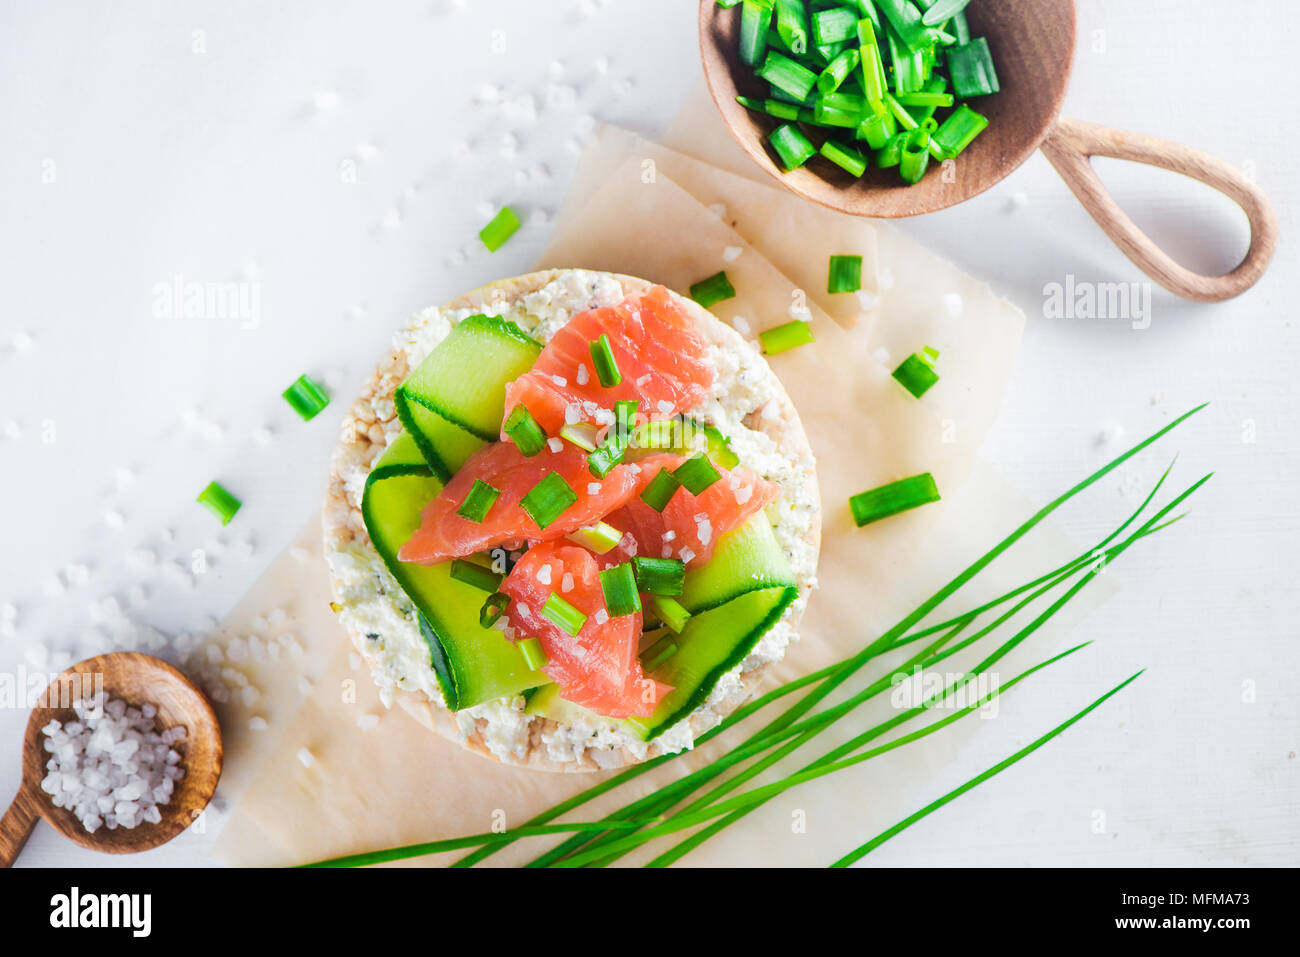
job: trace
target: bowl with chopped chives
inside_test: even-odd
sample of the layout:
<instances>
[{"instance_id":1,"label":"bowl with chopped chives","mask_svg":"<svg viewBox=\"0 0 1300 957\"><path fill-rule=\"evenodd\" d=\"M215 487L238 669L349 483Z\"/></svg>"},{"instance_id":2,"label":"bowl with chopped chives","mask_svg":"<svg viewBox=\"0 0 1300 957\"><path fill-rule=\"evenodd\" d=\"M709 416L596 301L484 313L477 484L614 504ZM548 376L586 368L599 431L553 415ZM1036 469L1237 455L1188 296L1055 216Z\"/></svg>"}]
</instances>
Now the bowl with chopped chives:
<instances>
[{"instance_id":1,"label":"bowl with chopped chives","mask_svg":"<svg viewBox=\"0 0 1300 957\"><path fill-rule=\"evenodd\" d=\"M1267 197L1236 168L1205 153L1178 144L1059 117L1075 53L1076 19L1074 0L700 0L700 45L706 81L727 127L747 154L784 187L807 199L853 215L887 218L908 217L944 209L985 192L1041 149L1097 223L1141 270L1175 294L1197 301L1220 301L1243 293L1263 275L1276 245L1277 219ZM1251 228L1251 245L1238 266L1222 276L1205 276L1181 266L1146 236L1109 195L1091 165L1095 154L1140 162L1196 178L1228 196L1245 211Z\"/></svg>"}]
</instances>

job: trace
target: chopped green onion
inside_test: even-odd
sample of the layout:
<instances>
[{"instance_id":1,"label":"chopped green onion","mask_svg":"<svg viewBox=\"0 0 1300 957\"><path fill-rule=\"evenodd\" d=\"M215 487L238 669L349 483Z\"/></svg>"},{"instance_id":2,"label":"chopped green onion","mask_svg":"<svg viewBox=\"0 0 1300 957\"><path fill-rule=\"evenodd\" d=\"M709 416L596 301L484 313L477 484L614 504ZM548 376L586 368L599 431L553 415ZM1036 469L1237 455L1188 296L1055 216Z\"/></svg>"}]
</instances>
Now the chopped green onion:
<instances>
[{"instance_id":1,"label":"chopped green onion","mask_svg":"<svg viewBox=\"0 0 1300 957\"><path fill-rule=\"evenodd\" d=\"M241 502L217 482L213 481L200 493L196 500L215 514L224 526L228 524L241 507Z\"/></svg>"},{"instance_id":2,"label":"chopped green onion","mask_svg":"<svg viewBox=\"0 0 1300 957\"><path fill-rule=\"evenodd\" d=\"M856 129L867 110L865 98L851 94L837 93L830 93L819 96L815 102L813 114L813 122L820 126Z\"/></svg>"},{"instance_id":3,"label":"chopped green onion","mask_svg":"<svg viewBox=\"0 0 1300 957\"><path fill-rule=\"evenodd\" d=\"M778 36L788 49L798 55L806 54L808 47L808 22L806 6L804 0L775 0L776 10L776 24Z\"/></svg>"},{"instance_id":4,"label":"chopped green onion","mask_svg":"<svg viewBox=\"0 0 1300 957\"><path fill-rule=\"evenodd\" d=\"M304 373L282 393L283 397L304 421L309 421L329 405L330 398L322 387Z\"/></svg>"},{"instance_id":5,"label":"chopped green onion","mask_svg":"<svg viewBox=\"0 0 1300 957\"><path fill-rule=\"evenodd\" d=\"M934 362L938 355L937 351L928 347L921 352L910 355L892 373L893 377L916 398L921 398L933 385L939 381L939 377L934 370Z\"/></svg>"},{"instance_id":6,"label":"chopped green onion","mask_svg":"<svg viewBox=\"0 0 1300 957\"><path fill-rule=\"evenodd\" d=\"M742 0L716 0L716 6L726 9L736 6Z\"/></svg>"},{"instance_id":7,"label":"chopped green onion","mask_svg":"<svg viewBox=\"0 0 1300 957\"><path fill-rule=\"evenodd\" d=\"M479 233L480 238L489 251L495 252L508 241L521 226L521 220L515 211L511 207L505 206L497 214Z\"/></svg>"},{"instance_id":8,"label":"chopped green onion","mask_svg":"<svg viewBox=\"0 0 1300 957\"><path fill-rule=\"evenodd\" d=\"M681 595L684 585L685 565L680 559L635 557L631 560L638 589L649 594L666 596Z\"/></svg>"},{"instance_id":9,"label":"chopped green onion","mask_svg":"<svg viewBox=\"0 0 1300 957\"><path fill-rule=\"evenodd\" d=\"M490 628L498 622L504 614L511 601L511 596L501 592L497 592L488 596L481 607L479 618L481 627L486 629Z\"/></svg>"},{"instance_id":10,"label":"chopped green onion","mask_svg":"<svg viewBox=\"0 0 1300 957\"><path fill-rule=\"evenodd\" d=\"M521 404L516 406L505 420L503 430L525 457L532 457L540 453L547 445L546 434L526 407Z\"/></svg>"},{"instance_id":11,"label":"chopped green onion","mask_svg":"<svg viewBox=\"0 0 1300 957\"><path fill-rule=\"evenodd\" d=\"M829 259L828 276L828 293L835 294L856 292L861 289L861 276L863 257L859 255L855 256L831 255Z\"/></svg>"},{"instance_id":12,"label":"chopped green onion","mask_svg":"<svg viewBox=\"0 0 1300 957\"><path fill-rule=\"evenodd\" d=\"M690 289L690 297L699 304L707 309L718 303L736 297L736 292L724 270L710 277L692 285Z\"/></svg>"},{"instance_id":13,"label":"chopped green onion","mask_svg":"<svg viewBox=\"0 0 1300 957\"><path fill-rule=\"evenodd\" d=\"M828 139L823 144L819 152L825 158L855 177L861 177L865 172L867 165L867 159L860 151Z\"/></svg>"},{"instance_id":14,"label":"chopped green onion","mask_svg":"<svg viewBox=\"0 0 1300 957\"><path fill-rule=\"evenodd\" d=\"M537 671L549 664L549 659L544 650L540 641L537 637L527 637L518 641L517 646L528 670Z\"/></svg>"},{"instance_id":15,"label":"chopped green onion","mask_svg":"<svg viewBox=\"0 0 1300 957\"><path fill-rule=\"evenodd\" d=\"M587 621L587 616L557 593L551 593L541 610L541 615L571 636L578 635Z\"/></svg>"},{"instance_id":16,"label":"chopped green onion","mask_svg":"<svg viewBox=\"0 0 1300 957\"><path fill-rule=\"evenodd\" d=\"M587 452L595 452L598 446L599 430L593 425L589 423L574 423L563 426L560 431L559 437L568 441Z\"/></svg>"},{"instance_id":17,"label":"chopped green onion","mask_svg":"<svg viewBox=\"0 0 1300 957\"><path fill-rule=\"evenodd\" d=\"M891 127L892 117L887 114L883 115L869 115L859 126L856 135L858 139L865 140L873 150L880 150L885 146L895 127Z\"/></svg>"},{"instance_id":18,"label":"chopped green onion","mask_svg":"<svg viewBox=\"0 0 1300 957\"><path fill-rule=\"evenodd\" d=\"M896 93L920 91L928 77L926 55L924 50L910 50L894 29L886 29L887 42L893 67L893 85Z\"/></svg>"},{"instance_id":19,"label":"chopped green onion","mask_svg":"<svg viewBox=\"0 0 1300 957\"><path fill-rule=\"evenodd\" d=\"M904 142L900 158L899 173L906 182L914 184L919 181L926 171L930 157L930 134L928 129L923 126L909 132Z\"/></svg>"},{"instance_id":20,"label":"chopped green onion","mask_svg":"<svg viewBox=\"0 0 1300 957\"><path fill-rule=\"evenodd\" d=\"M693 495L699 495L720 480L721 476L705 453L697 453L689 458L672 473L674 478Z\"/></svg>"},{"instance_id":21,"label":"chopped green onion","mask_svg":"<svg viewBox=\"0 0 1300 957\"><path fill-rule=\"evenodd\" d=\"M462 559L452 559L450 570L451 578L489 593L496 593L504 576L478 563Z\"/></svg>"},{"instance_id":22,"label":"chopped green onion","mask_svg":"<svg viewBox=\"0 0 1300 957\"><path fill-rule=\"evenodd\" d=\"M590 453L587 458L589 472L596 478L601 479L605 478L614 467L623 461L625 453L624 446L620 443L607 439L605 443Z\"/></svg>"},{"instance_id":23,"label":"chopped green onion","mask_svg":"<svg viewBox=\"0 0 1300 957\"><path fill-rule=\"evenodd\" d=\"M971 37L968 23L964 11L955 15L952 19L955 37L958 44L964 44L969 42Z\"/></svg>"},{"instance_id":24,"label":"chopped green onion","mask_svg":"<svg viewBox=\"0 0 1300 957\"><path fill-rule=\"evenodd\" d=\"M633 444L639 449L653 449L664 450L677 448L683 439L683 424L680 418L658 419L646 422L636 427L633 433Z\"/></svg>"},{"instance_id":25,"label":"chopped green onion","mask_svg":"<svg viewBox=\"0 0 1300 957\"><path fill-rule=\"evenodd\" d=\"M667 468L661 468L660 472L655 476L641 493L640 497L645 503L658 512L662 512L679 488L681 484Z\"/></svg>"},{"instance_id":26,"label":"chopped green onion","mask_svg":"<svg viewBox=\"0 0 1300 957\"><path fill-rule=\"evenodd\" d=\"M897 120L904 130L909 131L916 129L919 125L910 112L903 107L894 96L887 93L885 97L885 103L889 111Z\"/></svg>"},{"instance_id":27,"label":"chopped green onion","mask_svg":"<svg viewBox=\"0 0 1300 957\"><path fill-rule=\"evenodd\" d=\"M764 353L768 355L776 355L813 342L814 338L811 326L808 322L801 320L792 321L766 330L759 335L760 344Z\"/></svg>"},{"instance_id":28,"label":"chopped green onion","mask_svg":"<svg viewBox=\"0 0 1300 957\"><path fill-rule=\"evenodd\" d=\"M904 132L899 132L889 138L885 146L877 151L874 158L877 166L881 168L892 168L900 165L903 147L908 134Z\"/></svg>"},{"instance_id":29,"label":"chopped green onion","mask_svg":"<svg viewBox=\"0 0 1300 957\"><path fill-rule=\"evenodd\" d=\"M594 525L582 527L566 536L567 539L585 547L597 554L603 555L617 547L623 536L622 532L605 522L601 521Z\"/></svg>"},{"instance_id":30,"label":"chopped green onion","mask_svg":"<svg viewBox=\"0 0 1300 957\"><path fill-rule=\"evenodd\" d=\"M670 635L657 642L648 649L642 657L643 668L647 672L652 672L656 670L669 660L679 650L677 645Z\"/></svg>"},{"instance_id":31,"label":"chopped green onion","mask_svg":"<svg viewBox=\"0 0 1300 957\"><path fill-rule=\"evenodd\" d=\"M931 43L932 37L922 18L921 14L909 0L874 0L887 20L909 51L917 52Z\"/></svg>"},{"instance_id":32,"label":"chopped green onion","mask_svg":"<svg viewBox=\"0 0 1300 957\"><path fill-rule=\"evenodd\" d=\"M620 400L615 403L614 411L615 415L615 436L617 441L626 444L630 439L634 430L639 404L637 400Z\"/></svg>"},{"instance_id":33,"label":"chopped green onion","mask_svg":"<svg viewBox=\"0 0 1300 957\"><path fill-rule=\"evenodd\" d=\"M602 334L599 339L591 342L589 347L598 380L603 387L612 388L620 384L622 378L607 334Z\"/></svg>"},{"instance_id":34,"label":"chopped green onion","mask_svg":"<svg viewBox=\"0 0 1300 957\"><path fill-rule=\"evenodd\" d=\"M970 0L934 0L922 15L922 22L929 26L938 26L957 15L962 14Z\"/></svg>"},{"instance_id":35,"label":"chopped green onion","mask_svg":"<svg viewBox=\"0 0 1300 957\"><path fill-rule=\"evenodd\" d=\"M632 562L625 562L601 571L599 575L606 608L611 617L623 617L641 611L642 607Z\"/></svg>"},{"instance_id":36,"label":"chopped green onion","mask_svg":"<svg viewBox=\"0 0 1300 957\"><path fill-rule=\"evenodd\" d=\"M962 99L1000 92L1000 86L986 37L979 37L964 43L947 48L947 62L955 94Z\"/></svg>"},{"instance_id":37,"label":"chopped green onion","mask_svg":"<svg viewBox=\"0 0 1300 957\"><path fill-rule=\"evenodd\" d=\"M843 51L833 58L817 79L817 90L822 93L828 93L836 91L859 64L860 54L858 50L850 48ZM797 119L797 111L794 117L786 116L785 119Z\"/></svg>"},{"instance_id":38,"label":"chopped green onion","mask_svg":"<svg viewBox=\"0 0 1300 957\"><path fill-rule=\"evenodd\" d=\"M815 86L817 74L808 68L778 52L769 51L763 65L757 72L760 77L766 80L776 89L780 90L799 101L806 99Z\"/></svg>"},{"instance_id":39,"label":"chopped green onion","mask_svg":"<svg viewBox=\"0 0 1300 957\"><path fill-rule=\"evenodd\" d=\"M912 93L900 93L896 98L899 103L906 107L948 107L954 104L954 96L950 93L921 91Z\"/></svg>"},{"instance_id":40,"label":"chopped green onion","mask_svg":"<svg viewBox=\"0 0 1300 957\"><path fill-rule=\"evenodd\" d=\"M950 158L959 155L988 125L988 119L963 103L954 110L932 136L932 140L943 152L945 156Z\"/></svg>"},{"instance_id":41,"label":"chopped green onion","mask_svg":"<svg viewBox=\"0 0 1300 957\"><path fill-rule=\"evenodd\" d=\"M731 448L731 440L715 427L711 425L705 425L704 431L708 441L709 453L712 459L724 468L731 469L739 465L739 457Z\"/></svg>"},{"instance_id":42,"label":"chopped green onion","mask_svg":"<svg viewBox=\"0 0 1300 957\"><path fill-rule=\"evenodd\" d=\"M690 612L673 598L660 595L651 595L649 602L651 611L673 632L680 634L691 616Z\"/></svg>"},{"instance_id":43,"label":"chopped green onion","mask_svg":"<svg viewBox=\"0 0 1300 957\"><path fill-rule=\"evenodd\" d=\"M476 479L457 511L458 515L470 521L477 523L482 523L500 495L500 491L485 481Z\"/></svg>"},{"instance_id":44,"label":"chopped green onion","mask_svg":"<svg viewBox=\"0 0 1300 957\"><path fill-rule=\"evenodd\" d=\"M545 529L578 500L577 494L559 473L550 472L520 500L520 505L541 529Z\"/></svg>"},{"instance_id":45,"label":"chopped green onion","mask_svg":"<svg viewBox=\"0 0 1300 957\"><path fill-rule=\"evenodd\" d=\"M763 113L780 119L792 121L798 120L800 113L800 106L771 98L765 99L758 99L738 95L737 100L740 104L753 111Z\"/></svg>"},{"instance_id":46,"label":"chopped green onion","mask_svg":"<svg viewBox=\"0 0 1300 957\"><path fill-rule=\"evenodd\" d=\"M799 128L791 124L783 124L775 129L769 136L769 141L777 153L785 169L789 171L804 165L818 150Z\"/></svg>"},{"instance_id":47,"label":"chopped green onion","mask_svg":"<svg viewBox=\"0 0 1300 957\"><path fill-rule=\"evenodd\" d=\"M768 28L772 18L771 4L765 5L754 0L742 0L741 20L739 40L739 53L742 61L752 66L759 63L766 49Z\"/></svg>"},{"instance_id":48,"label":"chopped green onion","mask_svg":"<svg viewBox=\"0 0 1300 957\"><path fill-rule=\"evenodd\" d=\"M858 18L856 12L843 6L818 11L812 14L811 25L814 43L819 46L848 40L857 36Z\"/></svg>"},{"instance_id":49,"label":"chopped green onion","mask_svg":"<svg viewBox=\"0 0 1300 957\"><path fill-rule=\"evenodd\" d=\"M857 526L861 527L928 503L939 501L940 497L933 476L927 472L898 481L851 497L849 503L852 516Z\"/></svg>"}]
</instances>

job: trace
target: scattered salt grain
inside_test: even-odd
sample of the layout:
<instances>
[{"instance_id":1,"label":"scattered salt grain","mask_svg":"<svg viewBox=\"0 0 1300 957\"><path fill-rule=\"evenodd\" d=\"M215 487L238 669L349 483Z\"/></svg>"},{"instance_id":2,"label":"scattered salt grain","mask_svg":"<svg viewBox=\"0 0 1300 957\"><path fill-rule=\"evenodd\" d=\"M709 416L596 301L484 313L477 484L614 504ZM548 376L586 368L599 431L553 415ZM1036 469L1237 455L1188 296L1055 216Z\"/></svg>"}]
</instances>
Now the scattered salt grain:
<instances>
[{"instance_id":1,"label":"scattered salt grain","mask_svg":"<svg viewBox=\"0 0 1300 957\"><path fill-rule=\"evenodd\" d=\"M248 722L248 728L252 731L262 731L267 729L268 725L266 719L260 716L252 716Z\"/></svg>"},{"instance_id":2,"label":"scattered salt grain","mask_svg":"<svg viewBox=\"0 0 1300 957\"><path fill-rule=\"evenodd\" d=\"M945 310L950 317L959 317L964 312L964 300L959 293L945 293L942 297L942 303Z\"/></svg>"},{"instance_id":3,"label":"scattered salt grain","mask_svg":"<svg viewBox=\"0 0 1300 957\"><path fill-rule=\"evenodd\" d=\"M593 495L599 494L601 490L601 484L598 482L589 482L587 488L588 494Z\"/></svg>"},{"instance_id":4,"label":"scattered salt grain","mask_svg":"<svg viewBox=\"0 0 1300 957\"><path fill-rule=\"evenodd\" d=\"M593 616L595 622L599 625L605 625L609 620L609 613L603 608L597 610Z\"/></svg>"},{"instance_id":5,"label":"scattered salt grain","mask_svg":"<svg viewBox=\"0 0 1300 957\"><path fill-rule=\"evenodd\" d=\"M563 449L563 441L556 437L550 437L547 441L548 447L552 453L560 453Z\"/></svg>"},{"instance_id":6,"label":"scattered salt grain","mask_svg":"<svg viewBox=\"0 0 1300 957\"><path fill-rule=\"evenodd\" d=\"M580 363L575 376L576 382L579 386L583 386L588 383L590 374L585 363Z\"/></svg>"},{"instance_id":7,"label":"scattered salt grain","mask_svg":"<svg viewBox=\"0 0 1300 957\"><path fill-rule=\"evenodd\" d=\"M697 525L697 535L698 539L702 545L708 545L711 540L712 534L712 529L711 522L707 518L698 520Z\"/></svg>"},{"instance_id":8,"label":"scattered salt grain","mask_svg":"<svg viewBox=\"0 0 1300 957\"><path fill-rule=\"evenodd\" d=\"M696 557L696 553L689 547L685 547L680 550L679 557L683 563L688 564Z\"/></svg>"},{"instance_id":9,"label":"scattered salt grain","mask_svg":"<svg viewBox=\"0 0 1300 957\"><path fill-rule=\"evenodd\" d=\"M731 263L740 257L743 253L743 248L736 246L727 246L723 251L721 260L725 263Z\"/></svg>"},{"instance_id":10,"label":"scattered salt grain","mask_svg":"<svg viewBox=\"0 0 1300 957\"><path fill-rule=\"evenodd\" d=\"M673 541L676 537L676 532L670 529L663 533L662 539L665 543Z\"/></svg>"},{"instance_id":11,"label":"scattered salt grain","mask_svg":"<svg viewBox=\"0 0 1300 957\"><path fill-rule=\"evenodd\" d=\"M536 577L538 582L544 585L549 585L552 581L552 567L548 564L544 564L536 571Z\"/></svg>"},{"instance_id":12,"label":"scattered salt grain","mask_svg":"<svg viewBox=\"0 0 1300 957\"><path fill-rule=\"evenodd\" d=\"M315 763L316 759L312 752L308 748L304 747L298 750L296 755L300 763L306 768L312 767Z\"/></svg>"},{"instance_id":13,"label":"scattered salt grain","mask_svg":"<svg viewBox=\"0 0 1300 957\"><path fill-rule=\"evenodd\" d=\"M747 319L742 316L737 316L732 319L732 326L743 336L751 335L752 329Z\"/></svg>"},{"instance_id":14,"label":"scattered salt grain","mask_svg":"<svg viewBox=\"0 0 1300 957\"><path fill-rule=\"evenodd\" d=\"M563 577L561 583L561 591L564 593L570 593L574 587L574 579L572 574L566 572Z\"/></svg>"}]
</instances>

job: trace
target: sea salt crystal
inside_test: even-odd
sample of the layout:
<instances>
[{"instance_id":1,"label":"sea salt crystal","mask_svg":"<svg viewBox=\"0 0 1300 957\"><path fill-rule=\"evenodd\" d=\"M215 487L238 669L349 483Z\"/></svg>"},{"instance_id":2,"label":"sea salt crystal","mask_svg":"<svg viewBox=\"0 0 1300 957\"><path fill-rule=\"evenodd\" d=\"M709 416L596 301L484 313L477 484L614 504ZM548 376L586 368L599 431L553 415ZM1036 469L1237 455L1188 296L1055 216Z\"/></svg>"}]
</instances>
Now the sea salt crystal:
<instances>
[{"instance_id":1,"label":"sea salt crystal","mask_svg":"<svg viewBox=\"0 0 1300 957\"><path fill-rule=\"evenodd\" d=\"M672 557L672 547L666 544L662 547L661 556L662 558L667 559Z\"/></svg>"},{"instance_id":2,"label":"sea salt crystal","mask_svg":"<svg viewBox=\"0 0 1300 957\"><path fill-rule=\"evenodd\" d=\"M563 388L567 386L567 378L557 375L553 375L550 377L556 386Z\"/></svg>"},{"instance_id":3,"label":"sea salt crystal","mask_svg":"<svg viewBox=\"0 0 1300 957\"><path fill-rule=\"evenodd\" d=\"M657 407L660 412L666 415L673 413L673 404L667 400L662 400L657 403Z\"/></svg>"},{"instance_id":4,"label":"sea salt crystal","mask_svg":"<svg viewBox=\"0 0 1300 957\"><path fill-rule=\"evenodd\" d=\"M579 365L575 376L576 382L579 386L584 386L589 382L590 374L585 363Z\"/></svg>"},{"instance_id":5,"label":"sea salt crystal","mask_svg":"<svg viewBox=\"0 0 1300 957\"><path fill-rule=\"evenodd\" d=\"M744 336L750 335L753 330L746 318L742 316L735 316L732 320L732 324L738 333Z\"/></svg>"},{"instance_id":6,"label":"sea salt crystal","mask_svg":"<svg viewBox=\"0 0 1300 957\"><path fill-rule=\"evenodd\" d=\"M736 501L738 505L744 505L749 501L753 493L753 488L750 486L744 486L735 490L734 495Z\"/></svg>"},{"instance_id":7,"label":"sea salt crystal","mask_svg":"<svg viewBox=\"0 0 1300 957\"><path fill-rule=\"evenodd\" d=\"M676 532L670 529L663 533L662 539L665 543L673 541L676 537Z\"/></svg>"},{"instance_id":8,"label":"sea salt crystal","mask_svg":"<svg viewBox=\"0 0 1300 957\"><path fill-rule=\"evenodd\" d=\"M306 768L312 767L316 761L314 754L307 748L303 747L297 751L297 758L302 765Z\"/></svg>"},{"instance_id":9,"label":"sea salt crystal","mask_svg":"<svg viewBox=\"0 0 1300 957\"><path fill-rule=\"evenodd\" d=\"M697 535L699 542L703 545L708 545L712 536L712 529L711 522L707 519L700 519L697 523Z\"/></svg>"},{"instance_id":10,"label":"sea salt crystal","mask_svg":"<svg viewBox=\"0 0 1300 957\"><path fill-rule=\"evenodd\" d=\"M942 297L942 303L944 308L948 315L955 318L961 315L964 310L964 302L963 297L958 293L945 293Z\"/></svg>"},{"instance_id":11,"label":"sea salt crystal","mask_svg":"<svg viewBox=\"0 0 1300 957\"><path fill-rule=\"evenodd\" d=\"M722 257L723 263L731 263L740 257L743 253L743 248L736 246L728 246L723 250Z\"/></svg>"},{"instance_id":12,"label":"sea salt crystal","mask_svg":"<svg viewBox=\"0 0 1300 957\"><path fill-rule=\"evenodd\" d=\"M637 378L635 383L638 388L643 388L650 382L651 376L647 373Z\"/></svg>"},{"instance_id":13,"label":"sea salt crystal","mask_svg":"<svg viewBox=\"0 0 1300 957\"><path fill-rule=\"evenodd\" d=\"M563 441L556 437L551 437L547 439L547 444L550 451L554 453L560 453L563 449Z\"/></svg>"},{"instance_id":14,"label":"sea salt crystal","mask_svg":"<svg viewBox=\"0 0 1300 957\"><path fill-rule=\"evenodd\" d=\"M572 574L566 572L562 578L561 585L561 589L562 593L570 593L574 587L574 579Z\"/></svg>"},{"instance_id":15,"label":"sea salt crystal","mask_svg":"<svg viewBox=\"0 0 1300 957\"><path fill-rule=\"evenodd\" d=\"M248 722L248 728L252 731L262 731L267 729L268 723L265 718L258 716L252 716Z\"/></svg>"},{"instance_id":16,"label":"sea salt crystal","mask_svg":"<svg viewBox=\"0 0 1300 957\"><path fill-rule=\"evenodd\" d=\"M589 482L587 488L588 494L593 495L599 494L602 487L600 482Z\"/></svg>"},{"instance_id":17,"label":"sea salt crystal","mask_svg":"<svg viewBox=\"0 0 1300 957\"><path fill-rule=\"evenodd\" d=\"M565 423L569 425L573 425L582 421L582 408L579 404L571 403L566 406L565 413Z\"/></svg>"},{"instance_id":18,"label":"sea salt crystal","mask_svg":"<svg viewBox=\"0 0 1300 957\"><path fill-rule=\"evenodd\" d=\"M593 616L595 622L599 625L605 625L609 620L609 614L603 607L602 609L597 610Z\"/></svg>"},{"instance_id":19,"label":"sea salt crystal","mask_svg":"<svg viewBox=\"0 0 1300 957\"><path fill-rule=\"evenodd\" d=\"M689 547L683 547L678 555L683 563L688 564L696 557L696 553Z\"/></svg>"},{"instance_id":20,"label":"sea salt crystal","mask_svg":"<svg viewBox=\"0 0 1300 957\"><path fill-rule=\"evenodd\" d=\"M542 584L547 585L551 584L552 578L552 567L548 564L543 564L536 572L537 581Z\"/></svg>"}]
</instances>

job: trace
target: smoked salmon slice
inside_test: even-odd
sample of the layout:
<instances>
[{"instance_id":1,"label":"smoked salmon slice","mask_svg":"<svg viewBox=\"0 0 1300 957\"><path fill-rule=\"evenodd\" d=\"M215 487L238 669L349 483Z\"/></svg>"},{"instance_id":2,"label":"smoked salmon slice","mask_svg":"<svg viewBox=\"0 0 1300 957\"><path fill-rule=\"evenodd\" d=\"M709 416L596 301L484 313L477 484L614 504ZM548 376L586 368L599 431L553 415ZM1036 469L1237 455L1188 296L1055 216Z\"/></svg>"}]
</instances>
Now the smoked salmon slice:
<instances>
[{"instance_id":1,"label":"smoked salmon slice","mask_svg":"<svg viewBox=\"0 0 1300 957\"><path fill-rule=\"evenodd\" d=\"M613 425L613 406L619 400L637 400L641 412L652 419L670 416L699 405L709 396L714 371L706 361L706 345L683 304L663 286L655 286L641 296L630 297L613 306L597 308L574 316L546 345L531 370L506 387L506 415L522 403L549 435L556 436L565 424L589 423ZM593 368L590 345L606 334L621 377L619 385L603 387Z\"/></svg>"},{"instance_id":2,"label":"smoked salmon slice","mask_svg":"<svg viewBox=\"0 0 1300 957\"><path fill-rule=\"evenodd\" d=\"M561 698L612 718L649 717L657 704L672 688L645 676L637 653L642 631L642 613L616 617L608 616L599 577L600 570L627 558L620 550L599 558L580 546L561 541L549 541L531 547L516 564L500 587L512 600L505 613L517 638L538 637L549 661L541 670L557 684ZM541 613L552 593L559 596L587 616L579 632L572 636Z\"/></svg>"}]
</instances>

